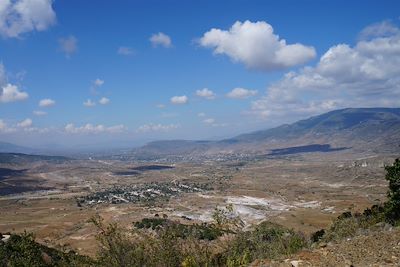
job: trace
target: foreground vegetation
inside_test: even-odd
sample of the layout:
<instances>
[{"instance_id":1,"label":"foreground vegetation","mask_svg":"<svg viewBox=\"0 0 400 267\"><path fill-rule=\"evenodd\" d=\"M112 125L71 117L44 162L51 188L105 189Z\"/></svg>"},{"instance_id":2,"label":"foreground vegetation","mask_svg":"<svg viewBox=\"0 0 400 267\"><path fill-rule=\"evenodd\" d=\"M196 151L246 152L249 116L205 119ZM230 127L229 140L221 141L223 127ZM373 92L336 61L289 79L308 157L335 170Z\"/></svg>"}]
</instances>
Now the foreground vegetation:
<instances>
[{"instance_id":1,"label":"foreground vegetation","mask_svg":"<svg viewBox=\"0 0 400 267\"><path fill-rule=\"evenodd\" d=\"M393 165L385 167L387 173L385 178L389 181L388 200L381 205L375 205L361 213L344 212L332 224L330 228L318 231L309 238L302 234L269 222L263 222L249 230L243 230L244 225L240 218L234 214L232 206L215 210L213 223L206 224L182 223L170 220L165 216L161 217L147 218L133 223L133 229L129 231L121 228L116 224L105 225L101 217L95 217L90 220L100 230L97 237L100 245L99 255L95 260L78 255L74 252L63 252L43 246L35 242L32 234L12 235L6 242L0 241L0 266L150 266L182 266L186 267L209 266L246 266L257 259L267 259L285 258L304 248L309 248L313 243L322 242L335 242L370 230L400 225L400 160L396 159Z\"/></svg>"},{"instance_id":2,"label":"foreground vegetation","mask_svg":"<svg viewBox=\"0 0 400 267\"><path fill-rule=\"evenodd\" d=\"M149 228L142 228L128 233L116 225L110 225L105 227L99 219L93 221L101 231L99 238L101 245L98 262L102 266L212 266L245 266L258 258L273 258L284 255L289 255L296 252L307 244L306 238L302 235L278 225L266 222L260 224L250 231L235 231L231 229L221 229L217 224L203 225L183 225L176 222L172 223L167 221L153 220L146 220L146 224L151 221ZM226 233L221 238L217 239L222 233ZM158 224L152 231L154 223ZM136 225L142 225L142 222Z\"/></svg>"},{"instance_id":3,"label":"foreground vegetation","mask_svg":"<svg viewBox=\"0 0 400 267\"><path fill-rule=\"evenodd\" d=\"M11 234L7 241L0 241L0 265L6 267L7 266L30 267L55 266L59 267L78 266L91 266L95 263L93 260L87 257L79 255L73 251L65 252L42 245L34 241L34 236L29 233L24 233L21 235ZM0 240L1 240L5 237L0 234Z\"/></svg>"}]
</instances>

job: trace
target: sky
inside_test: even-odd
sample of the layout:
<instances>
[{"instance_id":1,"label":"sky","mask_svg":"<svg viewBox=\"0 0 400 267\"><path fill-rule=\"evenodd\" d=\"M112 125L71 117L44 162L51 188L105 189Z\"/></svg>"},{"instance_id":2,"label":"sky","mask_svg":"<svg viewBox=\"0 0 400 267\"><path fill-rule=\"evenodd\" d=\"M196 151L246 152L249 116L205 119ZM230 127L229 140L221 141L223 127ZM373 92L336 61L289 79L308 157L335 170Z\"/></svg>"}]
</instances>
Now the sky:
<instances>
[{"instance_id":1,"label":"sky","mask_svg":"<svg viewBox=\"0 0 400 267\"><path fill-rule=\"evenodd\" d=\"M113 147L134 147L149 141L163 139L220 139L251 131L269 128L333 110L348 107L400 107L400 1L346 1L310 0L294 1L222 0L218 1L118 0L81 1L77 0L0 0L0 141L33 147L79 147L86 146Z\"/></svg>"}]
</instances>

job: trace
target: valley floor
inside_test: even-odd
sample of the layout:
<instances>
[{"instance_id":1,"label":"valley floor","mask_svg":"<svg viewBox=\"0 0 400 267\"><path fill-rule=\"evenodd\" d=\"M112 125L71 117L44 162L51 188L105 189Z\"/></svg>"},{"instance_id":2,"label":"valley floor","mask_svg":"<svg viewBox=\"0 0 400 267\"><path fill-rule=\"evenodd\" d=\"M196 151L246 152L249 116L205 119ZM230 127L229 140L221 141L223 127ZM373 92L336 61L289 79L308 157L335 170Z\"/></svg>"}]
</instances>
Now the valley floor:
<instances>
[{"instance_id":1,"label":"valley floor","mask_svg":"<svg viewBox=\"0 0 400 267\"><path fill-rule=\"evenodd\" d=\"M37 163L25 166L0 166L17 169L27 169L23 177L32 181L39 180L41 186L52 189L18 194L0 196L0 232L22 232L26 230L34 233L40 242L55 247L69 247L83 254L94 256L97 252L96 231L88 221L91 217L97 214L103 217L106 222L116 222L125 227L132 228L132 223L146 217L152 217L156 214L165 214L171 219L188 223L212 220L212 214L215 208L231 204L238 215L242 217L248 227L265 219L308 234L329 226L333 219L345 211L361 211L386 199L387 184L384 178L383 165L393 162L395 155L369 157L353 159L343 158L339 151L328 154L318 153L305 157L301 156L259 160L247 162L213 162L164 164L172 168L154 168L136 167L150 164L105 160L85 160L59 165ZM146 194L162 194L153 187L154 183L167 185L179 183L185 186L198 186L210 189L192 192L188 189L168 197L157 197L147 198L138 202L125 202L116 192L122 196L126 193L138 194L131 189L152 186ZM110 192L110 202L100 203L77 203L80 198L97 194L99 192ZM139 174L121 175L133 169ZM7 182L18 187L18 180L11 180ZM114 203L114 199L121 200L122 203Z\"/></svg>"}]
</instances>

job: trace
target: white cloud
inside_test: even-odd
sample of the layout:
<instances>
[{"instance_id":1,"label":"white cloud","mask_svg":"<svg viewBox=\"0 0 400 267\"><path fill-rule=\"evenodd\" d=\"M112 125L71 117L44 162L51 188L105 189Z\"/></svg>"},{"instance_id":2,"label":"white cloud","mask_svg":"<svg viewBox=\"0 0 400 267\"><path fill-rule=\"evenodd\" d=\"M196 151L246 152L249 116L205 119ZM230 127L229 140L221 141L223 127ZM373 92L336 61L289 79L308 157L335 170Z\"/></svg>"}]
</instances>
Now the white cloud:
<instances>
[{"instance_id":1,"label":"white cloud","mask_svg":"<svg viewBox=\"0 0 400 267\"><path fill-rule=\"evenodd\" d=\"M251 113L267 117L288 117L301 116L320 113L339 108L348 107L396 107L400 105L400 30L385 31L384 37L377 37L365 40L361 40L353 47L346 44L341 44L333 46L326 51L314 67L305 67L296 72L289 72L279 81L269 86L266 95L252 103ZM367 26L367 33L372 32Z\"/></svg>"},{"instance_id":2,"label":"white cloud","mask_svg":"<svg viewBox=\"0 0 400 267\"><path fill-rule=\"evenodd\" d=\"M215 119L213 118L206 118L208 119L204 119L203 122L205 125L213 127L225 127L229 125L226 123L217 123Z\"/></svg>"},{"instance_id":3,"label":"white cloud","mask_svg":"<svg viewBox=\"0 0 400 267\"><path fill-rule=\"evenodd\" d=\"M172 47L172 43L171 38L167 35L161 32L152 35L149 40L151 40L150 41L154 47L162 46L166 48L168 48Z\"/></svg>"},{"instance_id":4,"label":"white cloud","mask_svg":"<svg viewBox=\"0 0 400 267\"><path fill-rule=\"evenodd\" d=\"M235 88L227 94L227 97L235 99L243 99L250 98L248 97L254 96L258 93L257 90L250 90L242 88Z\"/></svg>"},{"instance_id":5,"label":"white cloud","mask_svg":"<svg viewBox=\"0 0 400 267\"><path fill-rule=\"evenodd\" d=\"M149 123L151 124L146 124L139 127L137 131L142 133L153 132L168 132L168 131L176 129L180 127L179 125L175 124L164 125L162 124L155 124Z\"/></svg>"},{"instance_id":6,"label":"white cloud","mask_svg":"<svg viewBox=\"0 0 400 267\"><path fill-rule=\"evenodd\" d=\"M100 93L99 92L97 89L101 87L106 82L103 80L98 78L92 82L90 89L91 93L95 95Z\"/></svg>"},{"instance_id":7,"label":"white cloud","mask_svg":"<svg viewBox=\"0 0 400 267\"><path fill-rule=\"evenodd\" d=\"M29 118L26 119L18 123L17 126L21 128L27 128L31 127L33 123L31 119Z\"/></svg>"},{"instance_id":8,"label":"white cloud","mask_svg":"<svg viewBox=\"0 0 400 267\"><path fill-rule=\"evenodd\" d=\"M27 127L23 128L24 133L25 132L32 133L39 133L41 134L50 132L53 129L49 128L45 128L31 127Z\"/></svg>"},{"instance_id":9,"label":"white cloud","mask_svg":"<svg viewBox=\"0 0 400 267\"><path fill-rule=\"evenodd\" d=\"M3 37L10 38L18 38L21 34L33 31L44 31L56 23L56 15L52 7L53 0L2 0L0 3L0 33Z\"/></svg>"},{"instance_id":10,"label":"white cloud","mask_svg":"<svg viewBox=\"0 0 400 267\"><path fill-rule=\"evenodd\" d=\"M71 35L70 36L61 38L58 40L60 49L66 56L68 58L78 50L77 42L78 42L77 38Z\"/></svg>"},{"instance_id":11,"label":"white cloud","mask_svg":"<svg viewBox=\"0 0 400 267\"><path fill-rule=\"evenodd\" d=\"M120 133L126 130L126 127L123 125L118 125L107 127L101 124L97 125L94 125L89 123L85 125L78 127L71 123L69 123L64 127L65 132L72 134L92 134L109 133L113 134L114 133Z\"/></svg>"},{"instance_id":12,"label":"white cloud","mask_svg":"<svg viewBox=\"0 0 400 267\"><path fill-rule=\"evenodd\" d=\"M203 122L206 124L211 124L215 123L215 119L213 118L206 118L208 119L204 119Z\"/></svg>"},{"instance_id":13,"label":"white cloud","mask_svg":"<svg viewBox=\"0 0 400 267\"><path fill-rule=\"evenodd\" d=\"M93 82L94 86L99 87L103 85L104 84L104 80L102 80L98 78Z\"/></svg>"},{"instance_id":14,"label":"white cloud","mask_svg":"<svg viewBox=\"0 0 400 267\"><path fill-rule=\"evenodd\" d=\"M14 133L18 132L33 133L48 133L51 129L55 129L53 128L42 128L32 127L33 123L31 119L28 118L18 123L13 126L9 127L4 121L0 119L0 133Z\"/></svg>"},{"instance_id":15,"label":"white cloud","mask_svg":"<svg viewBox=\"0 0 400 267\"><path fill-rule=\"evenodd\" d=\"M83 104L84 106L89 107L93 107L97 104L90 99L87 99Z\"/></svg>"},{"instance_id":16,"label":"white cloud","mask_svg":"<svg viewBox=\"0 0 400 267\"><path fill-rule=\"evenodd\" d=\"M388 37L397 34L399 34L400 32L399 28L397 27L389 21L381 21L383 22L375 23L373 24L368 26L361 31L359 35L359 39L362 40L366 40L378 37Z\"/></svg>"},{"instance_id":17,"label":"white cloud","mask_svg":"<svg viewBox=\"0 0 400 267\"><path fill-rule=\"evenodd\" d=\"M101 105L105 105L109 103L110 101L111 100L105 97L102 97L99 101L99 102Z\"/></svg>"},{"instance_id":18,"label":"white cloud","mask_svg":"<svg viewBox=\"0 0 400 267\"><path fill-rule=\"evenodd\" d=\"M204 89L198 90L196 91L196 95L200 97L205 98L210 100L215 99L216 95L213 91L207 88L202 88Z\"/></svg>"},{"instance_id":19,"label":"white cloud","mask_svg":"<svg viewBox=\"0 0 400 267\"><path fill-rule=\"evenodd\" d=\"M8 126L1 118L0 120L0 133L12 133L16 131L16 129L11 127L12 128L8 127Z\"/></svg>"},{"instance_id":20,"label":"white cloud","mask_svg":"<svg viewBox=\"0 0 400 267\"><path fill-rule=\"evenodd\" d=\"M37 116L42 116L47 115L47 112L39 110L35 110L34 112L33 110L33 114Z\"/></svg>"},{"instance_id":21,"label":"white cloud","mask_svg":"<svg viewBox=\"0 0 400 267\"><path fill-rule=\"evenodd\" d=\"M48 107L53 106L55 105L55 101L51 99L42 99L41 101L40 99L39 106L42 107Z\"/></svg>"},{"instance_id":22,"label":"white cloud","mask_svg":"<svg viewBox=\"0 0 400 267\"><path fill-rule=\"evenodd\" d=\"M134 54L134 50L132 48L124 46L120 46L117 51L118 54L121 55L126 56L130 56Z\"/></svg>"},{"instance_id":23,"label":"white cloud","mask_svg":"<svg viewBox=\"0 0 400 267\"><path fill-rule=\"evenodd\" d=\"M173 104L186 104L188 101L188 97L184 95L182 96L175 96L170 99L170 102Z\"/></svg>"},{"instance_id":24,"label":"white cloud","mask_svg":"<svg viewBox=\"0 0 400 267\"><path fill-rule=\"evenodd\" d=\"M196 115L199 117L204 117L207 115L203 112L201 112Z\"/></svg>"},{"instance_id":25,"label":"white cloud","mask_svg":"<svg viewBox=\"0 0 400 267\"><path fill-rule=\"evenodd\" d=\"M6 103L8 102L12 102L25 100L30 96L25 92L20 91L16 85L8 84L6 84L6 85L2 87L2 91L0 94L0 102Z\"/></svg>"},{"instance_id":26,"label":"white cloud","mask_svg":"<svg viewBox=\"0 0 400 267\"><path fill-rule=\"evenodd\" d=\"M160 109L163 109L167 106L163 104L159 104L155 106Z\"/></svg>"},{"instance_id":27,"label":"white cloud","mask_svg":"<svg viewBox=\"0 0 400 267\"><path fill-rule=\"evenodd\" d=\"M281 39L278 35L274 34L272 26L264 21L255 22L247 21L244 22L236 21L228 31L214 28L204 34L199 42L201 46L214 49L214 54L224 54L231 58L234 62L239 62L245 64L247 68L267 71L283 69L306 63L308 61L314 58L316 55L315 49L310 46L306 46L299 43L291 44L287 44L285 39Z\"/></svg>"},{"instance_id":28,"label":"white cloud","mask_svg":"<svg viewBox=\"0 0 400 267\"><path fill-rule=\"evenodd\" d=\"M0 132L1 132L7 129L7 125L1 118L0 120Z\"/></svg>"},{"instance_id":29,"label":"white cloud","mask_svg":"<svg viewBox=\"0 0 400 267\"><path fill-rule=\"evenodd\" d=\"M5 68L3 64L1 62L0 65L0 86L1 86L5 85L7 81L7 77Z\"/></svg>"}]
</instances>

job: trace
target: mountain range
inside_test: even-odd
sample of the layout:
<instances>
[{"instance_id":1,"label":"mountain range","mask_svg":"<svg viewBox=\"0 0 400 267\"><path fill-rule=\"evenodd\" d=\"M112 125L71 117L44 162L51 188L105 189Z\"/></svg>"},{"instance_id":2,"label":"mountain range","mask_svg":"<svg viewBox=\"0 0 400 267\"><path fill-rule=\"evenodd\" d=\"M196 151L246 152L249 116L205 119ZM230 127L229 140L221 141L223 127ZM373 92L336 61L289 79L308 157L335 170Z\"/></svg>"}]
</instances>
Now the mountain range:
<instances>
[{"instance_id":1,"label":"mountain range","mask_svg":"<svg viewBox=\"0 0 400 267\"><path fill-rule=\"evenodd\" d=\"M225 154L244 153L274 155L319 151L323 152L338 151L346 149L354 152L387 153L400 153L400 108L347 108L332 111L289 124L285 124L278 127L242 134L231 138L216 141L202 140L164 140L151 142L141 147L132 150L133 155L138 158L143 158L176 155L202 155ZM9 143L0 142L0 153L44 154L39 150L20 146Z\"/></svg>"},{"instance_id":2,"label":"mountain range","mask_svg":"<svg viewBox=\"0 0 400 267\"><path fill-rule=\"evenodd\" d=\"M278 127L243 134L235 137L217 141L170 140L150 142L144 146L134 150L134 153L151 156L177 155L229 153L249 153L268 154L280 149L295 148L299 149L316 148L319 144L325 151L328 145L332 151L346 148L358 152L395 153L400 151L400 108L347 108L328 112L289 124L285 124Z\"/></svg>"}]
</instances>

